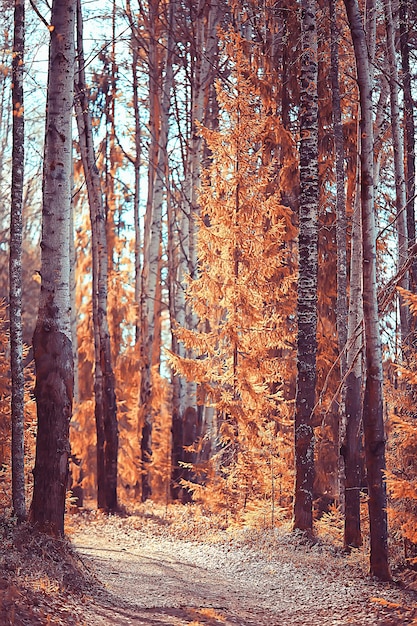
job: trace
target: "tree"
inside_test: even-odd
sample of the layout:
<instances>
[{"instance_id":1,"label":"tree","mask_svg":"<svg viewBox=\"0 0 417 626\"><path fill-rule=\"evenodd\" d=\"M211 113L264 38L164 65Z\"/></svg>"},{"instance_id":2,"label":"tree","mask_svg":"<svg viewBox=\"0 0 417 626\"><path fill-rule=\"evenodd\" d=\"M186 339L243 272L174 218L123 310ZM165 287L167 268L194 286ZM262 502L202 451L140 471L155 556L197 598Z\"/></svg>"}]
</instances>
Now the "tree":
<instances>
[{"instance_id":1,"label":"tree","mask_svg":"<svg viewBox=\"0 0 417 626\"><path fill-rule=\"evenodd\" d=\"M402 267L407 260L410 241L407 231L407 206L406 181L404 163L404 145L401 126L399 95L399 76L397 63L395 43L394 20L391 0L384 0L384 6L387 46L387 59L390 93L391 119L391 130L393 146L393 152L395 183L396 222L398 241L398 270ZM410 324L408 307L400 298L400 314L401 338L404 349L409 341L409 324ZM409 289L408 275L405 271L400 283L401 289Z\"/></svg>"},{"instance_id":2,"label":"tree","mask_svg":"<svg viewBox=\"0 0 417 626\"><path fill-rule=\"evenodd\" d=\"M299 253L299 267L297 313L298 326L297 345L297 381L294 430L295 434L295 470L296 474L294 500L294 517L293 524L295 529L311 531L313 522L312 511L314 472L314 435L312 418L315 405L316 382L317 326L317 284L318 264L317 260L318 220L318 115L317 74L318 68L317 51L316 0L303 0L301 17L302 33L302 47L300 89L300 190L298 251Z\"/></svg>"},{"instance_id":3,"label":"tree","mask_svg":"<svg viewBox=\"0 0 417 626\"><path fill-rule=\"evenodd\" d=\"M160 8L160 0L151 0L149 8L149 71L150 129L151 141L149 158L150 164L148 172L148 193L144 229L144 241L141 301L141 360L140 407L142 430L141 448L143 469L142 486L142 499L146 500L152 492L149 470L152 453L152 426L156 408L153 401L154 391L153 368L159 365L160 348L158 327L159 323L158 308L160 297L157 296L161 270L161 237L165 182L167 159L167 148L169 115L173 77L173 46L172 31L175 2L168 3L168 30L166 42L166 54L163 54L160 42L160 23L158 15ZM165 76L161 81L160 74L162 61L165 67Z\"/></svg>"},{"instance_id":4,"label":"tree","mask_svg":"<svg viewBox=\"0 0 417 626\"><path fill-rule=\"evenodd\" d=\"M25 12L24 0L15 0L14 23L14 34L12 68L13 133L10 238L9 284L10 296L9 314L10 318L10 352L12 385L11 392L12 442L12 491L14 512L20 521L26 517L24 459L24 385L22 323L22 219L24 172L24 103L23 96Z\"/></svg>"},{"instance_id":5,"label":"tree","mask_svg":"<svg viewBox=\"0 0 417 626\"><path fill-rule=\"evenodd\" d=\"M402 81L404 97L404 124L406 183L407 209L407 224L408 246L410 248L415 244L415 193L416 187L415 180L416 176L415 157L415 139L414 102L412 92L412 85L410 67L410 54L411 22L412 4L410 0L400 0L399 6L400 28L400 44L402 75ZM411 273L413 289L415 291L417 287L417 270L416 261L414 260Z\"/></svg>"},{"instance_id":6,"label":"tree","mask_svg":"<svg viewBox=\"0 0 417 626\"><path fill-rule=\"evenodd\" d=\"M200 208L198 198L202 164L205 160L205 145L196 126L201 123L213 129L217 124L218 105L214 82L218 66L218 44L217 29L224 9L218 1L208 2L202 0L197 3L187 2L183 14L175 20L185 36L190 38L190 45L181 61L189 67L189 79L183 89L190 96L182 119L176 118L183 140L181 195L172 193L170 212L171 255L170 260L170 305L173 333L172 348L180 357L193 358L192 350L186 351L184 344L178 342L175 333L176 325L196 330L198 323L197 316L188 303L185 294L187 277L197 278L197 239ZM197 439L202 432L210 429L212 410L206 406L197 408L197 383L193 380L185 380L178 372L173 378L172 434L173 438L172 453L172 496L186 501L190 494L179 487L180 480L189 473L189 469L179 464L190 461L190 452L185 453L183 448L191 433ZM206 441L204 452L210 447L210 442ZM178 44L177 49L183 48Z\"/></svg>"},{"instance_id":7,"label":"tree","mask_svg":"<svg viewBox=\"0 0 417 626\"><path fill-rule=\"evenodd\" d=\"M35 394L37 406L38 424L34 473L34 487L30 513L31 521L45 531L56 536L63 535L66 490L68 478L69 438L69 426L72 410L73 382L73 364L70 319L70 279L69 248L72 177L72 119L75 53L74 48L74 32L76 9L76 0L54 0L51 13L46 123L44 158L42 211L41 270L41 289L38 316L33 338L33 346L36 370Z\"/></svg>"},{"instance_id":8,"label":"tree","mask_svg":"<svg viewBox=\"0 0 417 626\"><path fill-rule=\"evenodd\" d=\"M257 83L256 73L244 53L245 41L239 34L229 31L221 36L221 44L230 59L230 78L216 84L220 112L219 127L215 129L201 128L200 132L211 155L203 174L199 196L201 211L198 241L199 276L189 281L188 296L193 310L204 323L196 330L184 327L176 329L177 339L196 355L193 359L172 354L171 359L177 372L186 378L197 382L204 389L208 403L215 408L215 416L209 436L214 445L213 456L192 466L198 482L183 477L182 485L201 496L206 484L212 505L256 500L266 480L268 463L280 465L279 454L283 455L283 427L288 424L288 405L283 397L289 359L280 358L293 338L287 319L293 311L292 285L294 277L289 266L290 251L287 242L292 233L291 210L283 205L278 180L273 180L277 164L276 155L271 154L271 143L276 149L284 132L277 118L273 102L263 99ZM204 444L198 437L195 415L193 424L191 418L184 429L184 443L194 443L187 462L192 463L192 452ZM283 470L287 483L290 472L288 466Z\"/></svg>"},{"instance_id":9,"label":"tree","mask_svg":"<svg viewBox=\"0 0 417 626\"><path fill-rule=\"evenodd\" d=\"M374 177L373 104L372 97L373 93L372 76L363 21L357 0L344 0L354 48L359 92L361 118L360 125L361 147L361 201L363 268L363 294L365 345L365 388L363 404L363 417L365 452L369 498L368 503L370 523L370 572L382 580L390 580L387 539L388 535L386 505L386 492L383 473L385 469L385 437L383 416L382 367L382 355L378 313L376 273L376 234L374 210Z\"/></svg>"},{"instance_id":10,"label":"tree","mask_svg":"<svg viewBox=\"0 0 417 626\"><path fill-rule=\"evenodd\" d=\"M95 355L94 385L96 429L97 433L97 496L98 506L108 511L117 511L117 475L118 441L117 409L107 310L108 255L106 229L106 220L99 174L96 163L91 120L85 76L85 68L83 44L83 24L80 0L77 0L77 55L78 65L75 106L76 111L81 155L89 200L92 238L92 290Z\"/></svg>"}]
</instances>

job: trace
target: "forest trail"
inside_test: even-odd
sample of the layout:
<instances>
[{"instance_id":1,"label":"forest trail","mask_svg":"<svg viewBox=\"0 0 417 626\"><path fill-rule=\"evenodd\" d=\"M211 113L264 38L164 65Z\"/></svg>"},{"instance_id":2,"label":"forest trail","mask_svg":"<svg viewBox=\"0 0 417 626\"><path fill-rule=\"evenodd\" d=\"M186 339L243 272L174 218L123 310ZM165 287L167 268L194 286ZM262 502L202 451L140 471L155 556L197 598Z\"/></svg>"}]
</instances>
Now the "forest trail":
<instances>
[{"instance_id":1,"label":"forest trail","mask_svg":"<svg viewBox=\"0 0 417 626\"><path fill-rule=\"evenodd\" d=\"M256 542L234 538L194 540L174 537L160 519L145 524L138 517L123 518L111 517L91 520L86 524L78 524L71 534L74 545L84 564L97 579L99 591L95 590L86 603L84 617L88 626L204 626L323 626L380 624L386 626L398 626L402 624L417 624L416 594L394 585L378 583L367 578L358 563L328 547L303 545L287 536L271 539L259 532Z\"/></svg>"}]
</instances>

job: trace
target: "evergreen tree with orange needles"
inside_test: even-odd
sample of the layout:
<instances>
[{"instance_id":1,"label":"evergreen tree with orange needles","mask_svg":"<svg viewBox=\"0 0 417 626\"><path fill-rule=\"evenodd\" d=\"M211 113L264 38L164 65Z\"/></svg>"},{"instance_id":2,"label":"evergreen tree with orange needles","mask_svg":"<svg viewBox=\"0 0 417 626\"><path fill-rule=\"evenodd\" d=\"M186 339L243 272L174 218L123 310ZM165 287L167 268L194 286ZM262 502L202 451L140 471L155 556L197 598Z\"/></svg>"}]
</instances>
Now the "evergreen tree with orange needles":
<instances>
[{"instance_id":1,"label":"evergreen tree with orange needles","mask_svg":"<svg viewBox=\"0 0 417 626\"><path fill-rule=\"evenodd\" d=\"M280 432L280 425L288 422L288 408L284 395L286 357L291 358L289 347L292 335L288 327L288 315L294 311L293 274L289 266L290 247L286 244L293 235L290 210L281 203L279 188L270 182L276 179L277 164L265 146L265 137L273 137L277 144L283 131L272 105L263 103L256 77L245 54L242 38L234 32L223 35L224 50L231 60L231 73L227 81L217 84L217 95L221 113L218 130L200 129L212 159L203 174L200 196L201 218L198 241L199 277L189 281L188 296L193 309L202 322L199 330L194 332L183 328L177 330L177 337L198 356L194 359L182 359L171 354L171 361L177 372L199 383L215 408L216 417L210 435L217 450L214 465L225 480L223 489L230 477L228 495L232 495L234 485L240 484L240 492L246 499L256 492L259 477L265 473L259 452L272 433Z\"/></svg>"}]
</instances>

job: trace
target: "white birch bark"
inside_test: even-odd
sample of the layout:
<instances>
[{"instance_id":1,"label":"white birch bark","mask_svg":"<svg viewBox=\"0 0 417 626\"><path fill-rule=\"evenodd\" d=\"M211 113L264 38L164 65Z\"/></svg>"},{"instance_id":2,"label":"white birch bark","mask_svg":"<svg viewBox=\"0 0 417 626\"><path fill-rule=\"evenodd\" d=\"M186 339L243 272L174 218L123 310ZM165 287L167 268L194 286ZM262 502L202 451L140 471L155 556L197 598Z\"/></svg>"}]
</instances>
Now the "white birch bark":
<instances>
[{"instance_id":1,"label":"white birch bark","mask_svg":"<svg viewBox=\"0 0 417 626\"><path fill-rule=\"evenodd\" d=\"M391 109L391 126L394 156L394 163L396 198L396 222L398 241L398 249L397 270L401 268L407 260L408 254L407 209L406 186L404 162L404 144L401 126L401 115L399 101L399 75L396 55L394 26L391 0L384 0L385 21L387 40L387 56L389 72L390 99ZM407 343L409 331L409 312L408 308L400 297L400 314L401 336L403 347ZM408 276L405 272L399 284L404 289L409 289L409 284Z\"/></svg>"},{"instance_id":2,"label":"white birch bark","mask_svg":"<svg viewBox=\"0 0 417 626\"><path fill-rule=\"evenodd\" d=\"M152 453L152 426L155 415L155 408L153 404L153 381L152 366L159 362L160 343L157 334L158 321L157 317L160 307L157 301L158 286L160 279L160 251L163 208L166 189L167 147L171 93L173 82L173 44L172 19L176 5L170 3L168 7L170 18L167 36L164 80L159 90L160 74L159 70L161 50L158 44L155 27L158 13L159 1L150 4L150 23L149 88L151 103L155 108L151 116L151 160L148 178L148 194L145 221L143 267L142 272L141 341L142 355L140 401L140 410L142 414L142 462L143 466L142 499L146 499L151 495L150 464Z\"/></svg>"},{"instance_id":3,"label":"white birch bark","mask_svg":"<svg viewBox=\"0 0 417 626\"><path fill-rule=\"evenodd\" d=\"M365 371L366 375L363 411L364 436L369 498L368 504L370 523L370 568L373 575L386 580L391 578L388 563L386 493L383 473L385 469L385 438L383 414L382 367L382 351L379 324L376 275L376 231L374 209L374 174L373 97L372 71L369 59L363 20L357 0L344 0L354 47L359 90L361 119L360 125L361 137L361 203L362 225L363 275L364 322L365 336Z\"/></svg>"},{"instance_id":4,"label":"white birch bark","mask_svg":"<svg viewBox=\"0 0 417 626\"><path fill-rule=\"evenodd\" d=\"M51 19L48 79L46 129L44 156L41 257L41 287L38 317L33 339L36 374L35 398L37 403L38 425L33 496L31 507L31 521L43 530L54 535L62 535L64 531L64 515L66 490L68 481L69 435L69 424L72 412L73 384L73 365L71 339L69 242L72 181L72 119L75 53L74 48L74 33L76 6L76 0L53 0Z\"/></svg>"},{"instance_id":5,"label":"white birch bark","mask_svg":"<svg viewBox=\"0 0 417 626\"><path fill-rule=\"evenodd\" d=\"M117 474L118 440L117 411L108 319L108 252L105 213L99 173L97 168L93 141L92 126L88 100L84 66L83 37L83 24L80 0L77 0L77 43L78 65L75 106L81 154L88 195L92 236L92 251L93 285L92 291L95 356L94 386L95 396L95 410L97 433L97 474L98 506L108 511L114 511L118 509L117 496Z\"/></svg>"}]
</instances>

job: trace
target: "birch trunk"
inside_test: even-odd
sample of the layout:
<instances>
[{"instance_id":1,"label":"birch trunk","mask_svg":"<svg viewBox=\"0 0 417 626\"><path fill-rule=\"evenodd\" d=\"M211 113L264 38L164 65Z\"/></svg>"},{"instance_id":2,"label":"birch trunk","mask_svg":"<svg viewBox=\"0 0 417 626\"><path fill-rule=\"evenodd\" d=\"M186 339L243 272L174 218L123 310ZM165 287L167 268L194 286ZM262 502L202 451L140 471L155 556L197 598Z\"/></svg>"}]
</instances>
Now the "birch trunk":
<instances>
[{"instance_id":1,"label":"birch trunk","mask_svg":"<svg viewBox=\"0 0 417 626\"><path fill-rule=\"evenodd\" d=\"M72 198L70 221L70 248L69 252L70 260L70 294L71 316L71 335L74 370L74 402L79 403L79 370L78 348L77 325L76 294L76 264L77 262L74 238L74 203Z\"/></svg>"},{"instance_id":2,"label":"birch trunk","mask_svg":"<svg viewBox=\"0 0 417 626\"><path fill-rule=\"evenodd\" d=\"M24 0L15 0L14 17L14 35L12 65L13 136L10 231L9 290L10 348L11 382L12 458L12 497L14 513L19 521L25 520L26 514L24 457L24 382L22 320L22 220L24 173L24 100L23 87L24 65L25 13Z\"/></svg>"},{"instance_id":3,"label":"birch trunk","mask_svg":"<svg viewBox=\"0 0 417 626\"><path fill-rule=\"evenodd\" d=\"M69 424L72 412L73 382L73 367L70 319L70 285L69 243L70 229L72 157L72 117L74 74L74 33L76 4L75 0L54 0L52 5L49 54L46 127L44 156L41 259L41 288L38 317L33 339L36 374L35 394L37 406L38 422L33 497L31 507L31 521L44 531L56 536L63 535L66 490L68 481L69 435Z\"/></svg>"},{"instance_id":4,"label":"birch trunk","mask_svg":"<svg viewBox=\"0 0 417 626\"><path fill-rule=\"evenodd\" d=\"M118 507L117 500L117 473L118 439L117 413L115 387L107 313L108 252L106 230L106 220L99 174L96 163L84 68L83 35L83 25L80 0L77 2L77 54L78 58L77 93L75 104L81 155L89 200L92 240L93 292L92 294L95 353L94 391L95 395L95 413L97 436L97 493L98 507L110 511L116 511Z\"/></svg>"},{"instance_id":5,"label":"birch trunk","mask_svg":"<svg viewBox=\"0 0 417 626\"><path fill-rule=\"evenodd\" d=\"M135 145L134 168L135 175L134 190L134 217L135 239L135 302L138 307L138 312L140 305L141 283L141 248L142 244L141 240L140 213L140 195L142 140L142 129L140 111L138 65L140 57L138 48L139 44L135 35L136 31L134 21L131 10L130 0L127 0L127 13L131 28L132 70L132 78L133 102L135 125ZM138 314L136 325L136 342L138 345L140 338L140 317Z\"/></svg>"},{"instance_id":6,"label":"birch trunk","mask_svg":"<svg viewBox=\"0 0 417 626\"><path fill-rule=\"evenodd\" d=\"M153 380L152 365L159 362L157 329L158 325L157 315L158 311L157 292L160 275L161 259L160 254L162 213L166 183L167 154L166 149L167 145L170 103L173 80L173 47L172 28L168 28L167 51L165 62L165 75L162 88L162 102L159 94L160 76L160 52L156 27L158 16L159 0L150 3L149 84L151 115L150 124L151 134L150 163L148 177L148 194L145 221L143 266L142 270L141 341L142 357L140 395L140 410L142 414L142 436L141 440L142 462L142 500L149 498L152 493L150 471L150 464L152 456L152 429L156 408L153 403ZM174 5L168 7L170 14L170 24L172 24Z\"/></svg>"},{"instance_id":7,"label":"birch trunk","mask_svg":"<svg viewBox=\"0 0 417 626\"><path fill-rule=\"evenodd\" d=\"M297 308L298 329L297 342L297 385L295 405L295 473L294 514L293 525L295 529L311 531L313 522L312 509L314 474L314 436L312 415L314 410L316 389L317 319L317 284L318 200L319 196L318 175L318 136L317 51L316 4L314 0L301 0L302 48L300 90L300 198L299 221L299 270Z\"/></svg>"},{"instance_id":8,"label":"birch trunk","mask_svg":"<svg viewBox=\"0 0 417 626\"><path fill-rule=\"evenodd\" d=\"M370 569L372 574L383 580L391 579L388 561L386 495L383 473L385 469L385 437L383 415L382 368L382 353L378 314L376 271L376 232L374 211L373 150L373 131L372 72L369 61L368 51L362 17L357 0L344 0L354 48L359 90L361 117L360 127L361 135L361 203L362 225L364 322L365 338L365 387L363 407L363 417L366 465L369 498L368 502L370 525Z\"/></svg>"},{"instance_id":9,"label":"birch trunk","mask_svg":"<svg viewBox=\"0 0 417 626\"><path fill-rule=\"evenodd\" d=\"M398 92L399 76L396 56L394 27L391 0L384 0L385 21L387 40L387 53L389 73L391 116L391 126L394 156L394 163L396 198L396 223L398 239L398 254L397 265L398 271L408 259L407 210L406 186L404 163L404 146L401 127L401 117ZM400 320L402 345L404 349L409 339L409 310L400 296ZM409 289L409 284L408 276L405 272L399 284L404 289Z\"/></svg>"},{"instance_id":10,"label":"birch trunk","mask_svg":"<svg viewBox=\"0 0 417 626\"><path fill-rule=\"evenodd\" d=\"M343 382L346 372L347 321L348 316L347 295L347 229L345 183L344 144L340 96L339 73L339 67L338 24L335 0L330 0L331 65L332 102L333 128L335 147L336 195L336 234L337 256L337 288L336 311L336 323L338 343L340 378ZM344 435L345 387L342 382L342 391L338 409L337 429L339 450ZM343 464L340 456L338 467L339 477L338 481L339 501L344 505L343 472Z\"/></svg>"},{"instance_id":11,"label":"birch trunk","mask_svg":"<svg viewBox=\"0 0 417 626\"><path fill-rule=\"evenodd\" d=\"M347 374L345 386L345 412L346 420L345 431L341 448L344 459L345 471L345 497L344 542L345 548L362 546L360 510L360 492L363 475L361 448L362 432L362 408L363 390L362 386L363 354L363 310L362 287L362 242L360 202L358 193L355 200L351 240L351 257L348 326L347 349Z\"/></svg>"},{"instance_id":12,"label":"birch trunk","mask_svg":"<svg viewBox=\"0 0 417 626\"><path fill-rule=\"evenodd\" d=\"M338 346L340 358L340 371L342 380L346 370L346 355L347 327L346 322L348 309L347 302L347 258L346 249L347 235L344 158L344 146L339 83L339 52L338 41L339 35L337 25L336 5L335 0L330 0L331 53L331 72L332 94L333 126L336 160L335 168L336 174L336 231L337 253L337 290L336 319L338 338Z\"/></svg>"}]
</instances>

